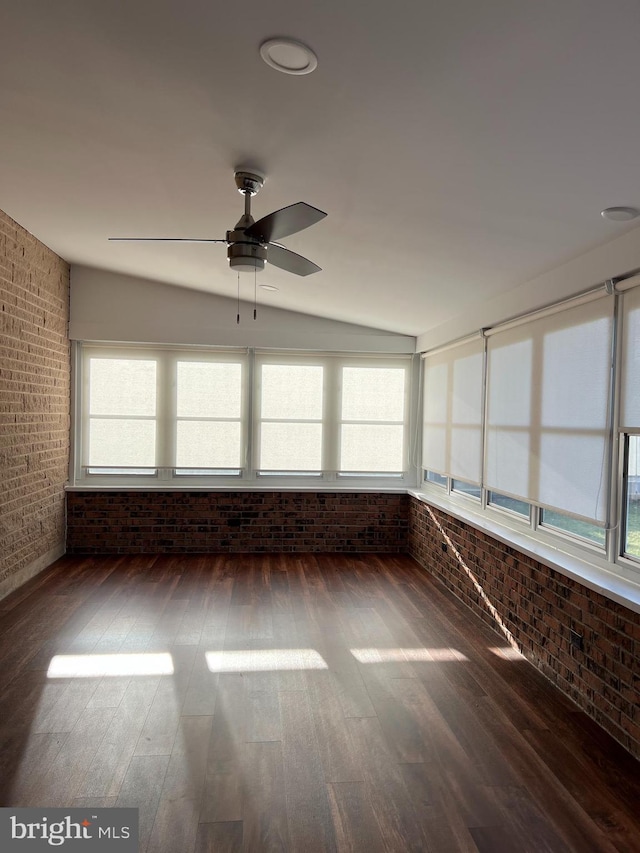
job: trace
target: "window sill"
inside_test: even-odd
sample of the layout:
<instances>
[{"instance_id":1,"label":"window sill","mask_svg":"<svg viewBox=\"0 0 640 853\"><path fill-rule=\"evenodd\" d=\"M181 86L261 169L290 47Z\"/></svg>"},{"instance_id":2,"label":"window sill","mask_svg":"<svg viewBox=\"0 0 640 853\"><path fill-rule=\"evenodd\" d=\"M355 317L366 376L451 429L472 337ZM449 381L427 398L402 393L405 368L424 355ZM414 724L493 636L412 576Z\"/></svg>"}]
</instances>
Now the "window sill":
<instances>
[{"instance_id":1,"label":"window sill","mask_svg":"<svg viewBox=\"0 0 640 853\"><path fill-rule=\"evenodd\" d=\"M515 519L512 525L507 517L503 520L483 512L475 511L460 500L453 500L448 496L410 489L409 494L419 500L443 511L455 518L487 533L504 544L512 547L552 569L574 580L635 612L640 613L640 574L631 568L618 564L614 566L599 555L563 542L564 548L560 547L554 537L550 536L543 531L537 531L535 536Z\"/></svg>"},{"instance_id":2,"label":"window sill","mask_svg":"<svg viewBox=\"0 0 640 853\"><path fill-rule=\"evenodd\" d=\"M335 482L323 484L314 484L289 482L285 484L281 481L262 484L257 484L253 482L234 485L230 484L195 484L155 483L143 484L138 481L134 484L121 483L115 484L67 484L64 491L71 492L220 492L275 492L356 493L377 493L406 494L408 490L406 484L402 486L390 486L367 484L340 485Z\"/></svg>"}]
</instances>

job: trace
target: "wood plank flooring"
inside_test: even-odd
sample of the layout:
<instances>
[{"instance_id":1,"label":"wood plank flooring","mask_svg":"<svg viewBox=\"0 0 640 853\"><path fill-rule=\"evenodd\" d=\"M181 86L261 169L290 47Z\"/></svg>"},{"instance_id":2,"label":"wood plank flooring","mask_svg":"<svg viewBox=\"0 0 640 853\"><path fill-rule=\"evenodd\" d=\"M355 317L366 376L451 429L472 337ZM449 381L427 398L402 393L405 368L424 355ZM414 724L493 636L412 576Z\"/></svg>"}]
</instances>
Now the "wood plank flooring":
<instances>
[{"instance_id":1,"label":"wood plank flooring","mask_svg":"<svg viewBox=\"0 0 640 853\"><path fill-rule=\"evenodd\" d=\"M640 765L511 649L505 638L480 624L408 557L286 554L64 558L0 603L0 804L7 806L130 806L140 811L140 851L151 853L207 853L211 851L363 851L503 852L640 851Z\"/></svg>"}]
</instances>

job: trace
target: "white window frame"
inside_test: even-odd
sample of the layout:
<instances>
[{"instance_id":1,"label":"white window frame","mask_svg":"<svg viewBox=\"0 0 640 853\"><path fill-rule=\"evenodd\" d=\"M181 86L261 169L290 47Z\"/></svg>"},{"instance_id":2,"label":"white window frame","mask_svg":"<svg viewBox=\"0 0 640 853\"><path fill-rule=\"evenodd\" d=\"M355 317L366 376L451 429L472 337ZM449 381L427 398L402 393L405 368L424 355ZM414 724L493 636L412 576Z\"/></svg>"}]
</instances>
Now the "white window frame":
<instances>
[{"instance_id":1,"label":"white window frame","mask_svg":"<svg viewBox=\"0 0 640 853\"><path fill-rule=\"evenodd\" d=\"M411 396L411 364L409 359L397 359L393 360L378 358L364 358L350 357L346 359L334 359L334 365L335 397L334 403L335 413L335 436L331 444L334 455L337 476L342 480L356 480L360 482L370 479L389 478L397 480L402 480L406 478L409 467L409 435L408 431ZM404 386L403 418L401 422L380 420L370 421L347 419L343 418L341 406L342 398L342 368L397 368L404 367L405 379ZM339 462L341 455L341 438L343 425L353 423L370 423L377 426L404 424L403 447L403 457L401 471L377 472L362 471L354 472L340 469Z\"/></svg>"},{"instance_id":2,"label":"white window frame","mask_svg":"<svg viewBox=\"0 0 640 853\"><path fill-rule=\"evenodd\" d=\"M256 351L246 349L133 345L74 342L73 349L74 380L72 429L73 433L70 487L93 489L168 489L172 490L215 489L243 490L293 489L363 491L403 491L415 484L409 462L410 419L412 384L412 356L401 354L352 355L348 353ZM156 470L154 475L89 473L82 457L88 445L89 361L91 357L157 359L157 419ZM207 474L178 474L175 463L177 426L176 397L176 364L182 360L203 361L242 361L243 367L242 440L242 465L239 473L213 470ZM323 466L320 472L267 472L258 470L258 454L260 429L259 388L260 365L265 363L282 364L317 364L323 367L324 384L323 405ZM404 431L404 463L402 472L339 472L338 467L340 431L340 378L342 366L365 367L403 367L405 371Z\"/></svg>"},{"instance_id":3,"label":"white window frame","mask_svg":"<svg viewBox=\"0 0 640 853\"><path fill-rule=\"evenodd\" d=\"M178 474L176 464L177 411L176 374L178 361L188 361L241 363L244 371L242 406L241 460L246 460L248 391L248 362L246 350L179 349L170 347L128 346L97 344L84 344L75 346L74 371L74 447L71 483L75 486L122 488L145 488L177 486L183 488L202 485L205 479L211 482L237 482L241 474L212 472L208 475ZM113 358L155 360L157 364L156 377L156 462L154 474L91 473L85 458L89 443L89 384L90 380L89 361L93 358ZM241 473L246 465L240 465Z\"/></svg>"}]
</instances>

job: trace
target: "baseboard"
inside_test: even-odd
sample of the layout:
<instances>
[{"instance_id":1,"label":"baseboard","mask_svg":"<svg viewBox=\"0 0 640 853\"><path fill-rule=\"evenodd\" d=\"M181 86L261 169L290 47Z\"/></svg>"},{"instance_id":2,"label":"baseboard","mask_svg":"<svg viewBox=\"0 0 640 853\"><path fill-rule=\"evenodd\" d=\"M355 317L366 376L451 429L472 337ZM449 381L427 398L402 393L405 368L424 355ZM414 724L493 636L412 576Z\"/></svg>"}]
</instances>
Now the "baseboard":
<instances>
[{"instance_id":1,"label":"baseboard","mask_svg":"<svg viewBox=\"0 0 640 853\"><path fill-rule=\"evenodd\" d=\"M3 580L0 584L0 601L46 568L66 553L65 543L61 542L34 561Z\"/></svg>"}]
</instances>

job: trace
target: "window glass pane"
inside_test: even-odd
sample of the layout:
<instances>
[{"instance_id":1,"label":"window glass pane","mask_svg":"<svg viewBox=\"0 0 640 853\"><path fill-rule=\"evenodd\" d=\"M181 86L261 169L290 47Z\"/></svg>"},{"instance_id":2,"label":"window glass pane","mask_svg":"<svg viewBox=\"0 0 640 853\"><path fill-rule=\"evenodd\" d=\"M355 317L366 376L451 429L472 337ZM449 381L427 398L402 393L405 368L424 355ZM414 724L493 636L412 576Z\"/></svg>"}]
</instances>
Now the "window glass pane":
<instances>
[{"instance_id":1,"label":"window glass pane","mask_svg":"<svg viewBox=\"0 0 640 853\"><path fill-rule=\"evenodd\" d=\"M493 492L488 492L488 501L490 505L502 508L526 517L529 517L530 513L530 505L523 501Z\"/></svg>"},{"instance_id":2,"label":"window glass pane","mask_svg":"<svg viewBox=\"0 0 640 853\"><path fill-rule=\"evenodd\" d=\"M345 367L342 372L342 420L390 421L402 421L404 416L405 370L401 368L379 368Z\"/></svg>"},{"instance_id":3,"label":"window glass pane","mask_svg":"<svg viewBox=\"0 0 640 853\"><path fill-rule=\"evenodd\" d=\"M91 418L89 426L89 465L105 467L140 466L154 466L156 458L156 424L154 420L112 418L108 419Z\"/></svg>"},{"instance_id":4,"label":"window glass pane","mask_svg":"<svg viewBox=\"0 0 640 853\"><path fill-rule=\"evenodd\" d=\"M261 417L284 420L311 419L321 419L323 404L323 367L315 365L280 365L264 364L262 371Z\"/></svg>"},{"instance_id":5,"label":"window glass pane","mask_svg":"<svg viewBox=\"0 0 640 853\"><path fill-rule=\"evenodd\" d=\"M603 547L605 544L605 531L604 529L585 521L573 518L565 514L545 509L541 513L541 523L546 526L550 526L563 531L570 535L587 540Z\"/></svg>"},{"instance_id":6,"label":"window glass pane","mask_svg":"<svg viewBox=\"0 0 640 853\"><path fill-rule=\"evenodd\" d=\"M452 482L452 490L479 499L481 495L481 487L464 481L454 479Z\"/></svg>"},{"instance_id":7,"label":"window glass pane","mask_svg":"<svg viewBox=\"0 0 640 853\"><path fill-rule=\"evenodd\" d=\"M322 470L322 425L318 423L268 423L261 424L261 443L260 468L283 471L310 470Z\"/></svg>"},{"instance_id":8,"label":"window glass pane","mask_svg":"<svg viewBox=\"0 0 640 853\"><path fill-rule=\"evenodd\" d=\"M435 472L429 471L425 471L425 479L427 482L434 483L438 485L446 487L447 485L447 477L441 475Z\"/></svg>"},{"instance_id":9,"label":"window glass pane","mask_svg":"<svg viewBox=\"0 0 640 853\"><path fill-rule=\"evenodd\" d=\"M627 478L625 541L624 553L640 559L640 436L634 435L629 437L628 450L628 465L626 474Z\"/></svg>"},{"instance_id":10,"label":"window glass pane","mask_svg":"<svg viewBox=\"0 0 640 853\"><path fill-rule=\"evenodd\" d=\"M233 363L215 363L182 361L177 364L177 417L215 417L237 418L241 417L242 387L242 365Z\"/></svg>"},{"instance_id":11,"label":"window glass pane","mask_svg":"<svg viewBox=\"0 0 640 853\"><path fill-rule=\"evenodd\" d=\"M340 471L399 472L403 470L403 449L404 427L399 425L343 424L341 431Z\"/></svg>"},{"instance_id":12,"label":"window glass pane","mask_svg":"<svg viewBox=\"0 0 640 853\"><path fill-rule=\"evenodd\" d=\"M177 422L176 466L188 468L236 468L240 466L241 442L241 422L215 421L189 421Z\"/></svg>"},{"instance_id":13,"label":"window glass pane","mask_svg":"<svg viewBox=\"0 0 640 853\"><path fill-rule=\"evenodd\" d=\"M637 378L640 374L640 285L625 292L622 297L623 309L622 337L623 341L622 358L621 408L620 417L621 426L628 428L640 428L640 383Z\"/></svg>"},{"instance_id":14,"label":"window glass pane","mask_svg":"<svg viewBox=\"0 0 640 853\"><path fill-rule=\"evenodd\" d=\"M89 411L90 415L156 416L156 360L101 358L90 358L90 378Z\"/></svg>"}]
</instances>

